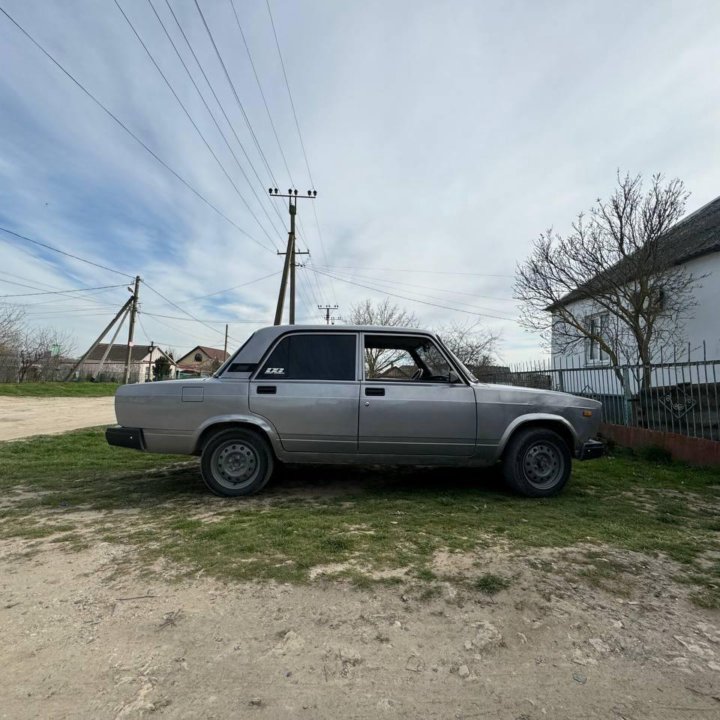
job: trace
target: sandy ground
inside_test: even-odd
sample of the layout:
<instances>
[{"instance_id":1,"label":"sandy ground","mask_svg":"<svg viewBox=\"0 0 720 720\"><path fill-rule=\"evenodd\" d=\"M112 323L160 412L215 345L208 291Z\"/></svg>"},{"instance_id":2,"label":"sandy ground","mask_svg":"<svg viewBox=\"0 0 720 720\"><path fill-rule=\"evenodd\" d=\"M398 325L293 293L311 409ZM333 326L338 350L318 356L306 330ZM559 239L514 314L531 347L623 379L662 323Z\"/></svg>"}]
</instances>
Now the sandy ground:
<instances>
[{"instance_id":1,"label":"sandy ground","mask_svg":"<svg viewBox=\"0 0 720 720\"><path fill-rule=\"evenodd\" d=\"M318 580L304 587L276 584L224 584L203 576L171 581L172 569L159 564L150 576L126 569L134 557L132 548L102 543L73 554L45 541L36 556L23 556L29 541L0 542L0 634L2 638L2 681L0 685L0 718L287 718L405 718L534 720L553 719L671 720L720 717L720 613L692 606L661 560L648 565L631 599L622 599L553 574L532 570L526 559L494 553L487 561L516 577L511 589L491 597L462 597L449 584L441 596L426 600L394 586L362 591L341 583ZM437 562L457 568L478 558L446 556Z\"/></svg>"},{"instance_id":2,"label":"sandy ground","mask_svg":"<svg viewBox=\"0 0 720 720\"><path fill-rule=\"evenodd\" d=\"M0 397L0 441L12 440L35 435L61 433L79 428L113 424L116 422L114 411L114 397L86 398L70 398Z\"/></svg>"}]
</instances>

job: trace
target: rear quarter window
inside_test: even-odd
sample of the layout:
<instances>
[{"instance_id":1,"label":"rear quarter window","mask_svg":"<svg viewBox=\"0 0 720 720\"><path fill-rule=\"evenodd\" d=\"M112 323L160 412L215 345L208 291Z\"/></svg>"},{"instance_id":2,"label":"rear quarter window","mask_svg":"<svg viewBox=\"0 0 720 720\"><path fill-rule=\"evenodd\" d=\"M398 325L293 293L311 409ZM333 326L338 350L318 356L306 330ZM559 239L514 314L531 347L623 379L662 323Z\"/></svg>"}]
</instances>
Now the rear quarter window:
<instances>
[{"instance_id":1,"label":"rear quarter window","mask_svg":"<svg viewBox=\"0 0 720 720\"><path fill-rule=\"evenodd\" d=\"M275 379L304 380L337 380L351 381L356 379L356 336L351 334L299 334L288 336L282 339L271 353L257 377L266 380Z\"/></svg>"}]
</instances>

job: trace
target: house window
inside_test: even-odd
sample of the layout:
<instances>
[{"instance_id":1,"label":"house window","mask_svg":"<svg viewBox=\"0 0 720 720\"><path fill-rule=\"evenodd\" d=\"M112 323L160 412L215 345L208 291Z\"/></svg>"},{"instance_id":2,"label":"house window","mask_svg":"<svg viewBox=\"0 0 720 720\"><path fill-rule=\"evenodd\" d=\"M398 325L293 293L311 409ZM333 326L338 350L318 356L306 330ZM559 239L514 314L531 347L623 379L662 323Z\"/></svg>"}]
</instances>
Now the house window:
<instances>
[{"instance_id":1,"label":"house window","mask_svg":"<svg viewBox=\"0 0 720 720\"><path fill-rule=\"evenodd\" d=\"M607 363L609 359L607 354L601 347L600 343L597 338L601 337L606 340L609 322L609 315L606 313L591 316L587 318L587 327L591 336L588 340L586 347L586 362L589 364Z\"/></svg>"},{"instance_id":2,"label":"house window","mask_svg":"<svg viewBox=\"0 0 720 720\"><path fill-rule=\"evenodd\" d=\"M194 359L195 362L201 362L203 361L203 357L201 353L199 353L199 352L195 354Z\"/></svg>"}]
</instances>

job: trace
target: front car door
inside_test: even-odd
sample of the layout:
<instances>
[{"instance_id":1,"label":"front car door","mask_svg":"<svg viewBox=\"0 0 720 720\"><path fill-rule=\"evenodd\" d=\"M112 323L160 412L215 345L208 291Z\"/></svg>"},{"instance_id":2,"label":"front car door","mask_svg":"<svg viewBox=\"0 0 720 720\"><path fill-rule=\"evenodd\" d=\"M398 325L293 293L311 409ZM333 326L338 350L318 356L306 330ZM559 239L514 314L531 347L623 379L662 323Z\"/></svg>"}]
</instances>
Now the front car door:
<instances>
[{"instance_id":1,"label":"front car door","mask_svg":"<svg viewBox=\"0 0 720 720\"><path fill-rule=\"evenodd\" d=\"M470 456L476 451L476 402L473 388L463 380L451 383L451 370L455 370L450 360L431 337L419 335L380 333L365 333L363 337L363 378L360 399L359 426L359 451L363 454L384 454L438 456Z\"/></svg>"},{"instance_id":2,"label":"front car door","mask_svg":"<svg viewBox=\"0 0 720 720\"><path fill-rule=\"evenodd\" d=\"M290 452L357 453L358 407L360 388L357 366L357 334L353 332L297 332L282 335L269 350L249 384L249 404L251 411L268 419L277 431L283 448Z\"/></svg>"}]
</instances>

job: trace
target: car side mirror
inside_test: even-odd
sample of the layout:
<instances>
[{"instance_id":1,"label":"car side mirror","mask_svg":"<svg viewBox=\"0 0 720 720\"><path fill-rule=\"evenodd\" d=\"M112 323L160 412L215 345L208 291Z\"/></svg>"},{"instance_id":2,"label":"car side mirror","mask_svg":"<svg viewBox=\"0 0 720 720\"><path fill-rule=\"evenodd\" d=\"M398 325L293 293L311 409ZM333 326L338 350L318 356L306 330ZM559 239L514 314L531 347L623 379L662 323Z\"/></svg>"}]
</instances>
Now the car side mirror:
<instances>
[{"instance_id":1,"label":"car side mirror","mask_svg":"<svg viewBox=\"0 0 720 720\"><path fill-rule=\"evenodd\" d=\"M448 377L448 382L451 384L456 384L461 382L459 375L454 370L450 370Z\"/></svg>"}]
</instances>

